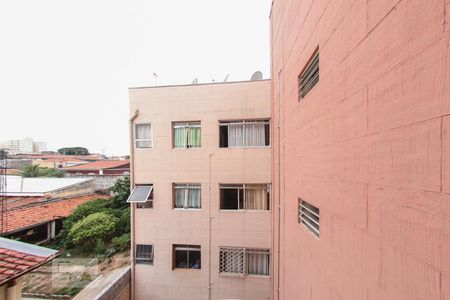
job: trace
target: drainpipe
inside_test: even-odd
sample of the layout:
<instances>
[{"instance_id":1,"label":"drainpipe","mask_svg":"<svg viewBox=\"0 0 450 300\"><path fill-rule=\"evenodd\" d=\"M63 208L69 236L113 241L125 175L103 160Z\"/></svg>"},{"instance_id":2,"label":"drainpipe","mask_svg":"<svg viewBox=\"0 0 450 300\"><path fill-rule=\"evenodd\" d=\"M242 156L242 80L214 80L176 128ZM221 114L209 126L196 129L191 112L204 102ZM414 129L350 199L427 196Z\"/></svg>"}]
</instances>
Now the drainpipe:
<instances>
[{"instance_id":1,"label":"drainpipe","mask_svg":"<svg viewBox=\"0 0 450 300\"><path fill-rule=\"evenodd\" d=\"M134 260L135 244L135 205L132 203L130 203L131 207L131 252L130 250L131 256L131 300L135 300L135 264ZM134 183L134 147L135 149L134 140L134 129L133 122L137 117L140 111L136 110L135 111L129 120L129 127L130 151L130 190L132 190Z\"/></svg>"},{"instance_id":2,"label":"drainpipe","mask_svg":"<svg viewBox=\"0 0 450 300\"><path fill-rule=\"evenodd\" d=\"M212 287L211 278L211 251L212 253L211 238L212 234L211 233L212 222L211 209L211 202L212 204L211 197L211 162L212 156L215 154L209 154L209 162L208 166L209 170L209 179L208 186L209 184L209 189L208 194L209 192L208 199L209 199L208 208L209 230L208 228L209 235L208 240L209 238L208 245L208 299L211 300L211 291Z\"/></svg>"}]
</instances>

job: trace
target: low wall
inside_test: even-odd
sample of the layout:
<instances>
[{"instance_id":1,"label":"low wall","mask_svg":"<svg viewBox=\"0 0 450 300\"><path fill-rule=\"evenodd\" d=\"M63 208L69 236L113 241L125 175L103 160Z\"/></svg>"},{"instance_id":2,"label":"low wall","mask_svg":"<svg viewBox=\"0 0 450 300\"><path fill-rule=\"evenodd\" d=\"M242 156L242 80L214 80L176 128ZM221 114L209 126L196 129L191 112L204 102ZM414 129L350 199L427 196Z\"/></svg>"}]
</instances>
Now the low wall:
<instances>
[{"instance_id":1,"label":"low wall","mask_svg":"<svg viewBox=\"0 0 450 300\"><path fill-rule=\"evenodd\" d=\"M94 179L95 190L105 190L113 186L116 181L120 178L124 176L122 175L91 175L93 176L85 175L79 175L65 173L65 177L71 178L69 177L86 178Z\"/></svg>"}]
</instances>

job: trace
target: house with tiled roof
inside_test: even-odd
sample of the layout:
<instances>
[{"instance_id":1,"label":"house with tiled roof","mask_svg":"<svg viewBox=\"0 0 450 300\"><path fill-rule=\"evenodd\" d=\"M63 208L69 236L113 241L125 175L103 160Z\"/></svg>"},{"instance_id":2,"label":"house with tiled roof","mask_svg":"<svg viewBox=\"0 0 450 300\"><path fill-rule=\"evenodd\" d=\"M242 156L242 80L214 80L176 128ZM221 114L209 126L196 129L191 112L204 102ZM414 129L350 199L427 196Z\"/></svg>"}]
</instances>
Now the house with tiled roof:
<instances>
[{"instance_id":1,"label":"house with tiled roof","mask_svg":"<svg viewBox=\"0 0 450 300\"><path fill-rule=\"evenodd\" d=\"M0 238L0 299L16 300L21 298L21 280L22 276L52 260L57 256L58 252L55 250L4 238Z\"/></svg>"},{"instance_id":2,"label":"house with tiled roof","mask_svg":"<svg viewBox=\"0 0 450 300\"><path fill-rule=\"evenodd\" d=\"M130 164L129 160L101 160L83 164L62 168L62 170L69 174L78 175L129 175L130 169Z\"/></svg>"}]
</instances>

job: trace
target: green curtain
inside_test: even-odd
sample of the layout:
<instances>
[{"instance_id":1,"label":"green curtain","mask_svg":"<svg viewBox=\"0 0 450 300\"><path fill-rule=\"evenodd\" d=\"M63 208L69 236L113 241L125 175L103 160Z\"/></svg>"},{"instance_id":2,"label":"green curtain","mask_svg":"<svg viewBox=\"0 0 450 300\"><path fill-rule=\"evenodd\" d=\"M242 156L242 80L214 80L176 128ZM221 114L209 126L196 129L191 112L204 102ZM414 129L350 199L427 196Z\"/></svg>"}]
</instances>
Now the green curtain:
<instances>
[{"instance_id":1,"label":"green curtain","mask_svg":"<svg viewBox=\"0 0 450 300\"><path fill-rule=\"evenodd\" d=\"M186 127L175 127L174 130L174 144L175 148L186 148Z\"/></svg>"},{"instance_id":2,"label":"green curtain","mask_svg":"<svg viewBox=\"0 0 450 300\"><path fill-rule=\"evenodd\" d=\"M189 132L188 141L189 147L200 147L201 145L201 127L191 127L189 128Z\"/></svg>"}]
</instances>

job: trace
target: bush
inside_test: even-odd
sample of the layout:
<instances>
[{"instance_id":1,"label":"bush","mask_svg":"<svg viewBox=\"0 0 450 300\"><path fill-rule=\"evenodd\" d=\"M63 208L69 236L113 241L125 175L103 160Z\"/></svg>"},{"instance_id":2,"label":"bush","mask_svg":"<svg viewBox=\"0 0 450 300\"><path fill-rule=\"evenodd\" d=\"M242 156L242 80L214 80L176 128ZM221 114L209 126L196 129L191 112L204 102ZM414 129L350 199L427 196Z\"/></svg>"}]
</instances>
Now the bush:
<instances>
[{"instance_id":1,"label":"bush","mask_svg":"<svg viewBox=\"0 0 450 300\"><path fill-rule=\"evenodd\" d=\"M103 240L99 239L96 242L95 248L94 250L96 254L104 254L106 252L106 248L105 243Z\"/></svg>"},{"instance_id":2,"label":"bush","mask_svg":"<svg viewBox=\"0 0 450 300\"><path fill-rule=\"evenodd\" d=\"M131 231L130 218L130 210L129 206L128 208L121 210L120 214L121 215L117 216L119 220L117 224L117 231L116 229L117 235L119 235L126 233L128 233Z\"/></svg>"},{"instance_id":3,"label":"bush","mask_svg":"<svg viewBox=\"0 0 450 300\"><path fill-rule=\"evenodd\" d=\"M64 220L64 228L66 232L69 232L74 224L93 213L102 212L106 212L110 200L106 199L96 199L98 200L89 201L77 207L74 211L69 217Z\"/></svg>"},{"instance_id":4,"label":"bush","mask_svg":"<svg viewBox=\"0 0 450 300\"><path fill-rule=\"evenodd\" d=\"M131 238L130 233L126 233L118 237L113 238L112 241L112 245L116 250L117 251L122 251L130 249Z\"/></svg>"},{"instance_id":5,"label":"bush","mask_svg":"<svg viewBox=\"0 0 450 300\"><path fill-rule=\"evenodd\" d=\"M73 245L78 246L82 248L87 249L96 245L97 241L100 240L104 241L110 238L114 233L118 220L117 218L109 214L102 212L97 212L90 215L81 220L74 224L68 233L68 239Z\"/></svg>"}]
</instances>

